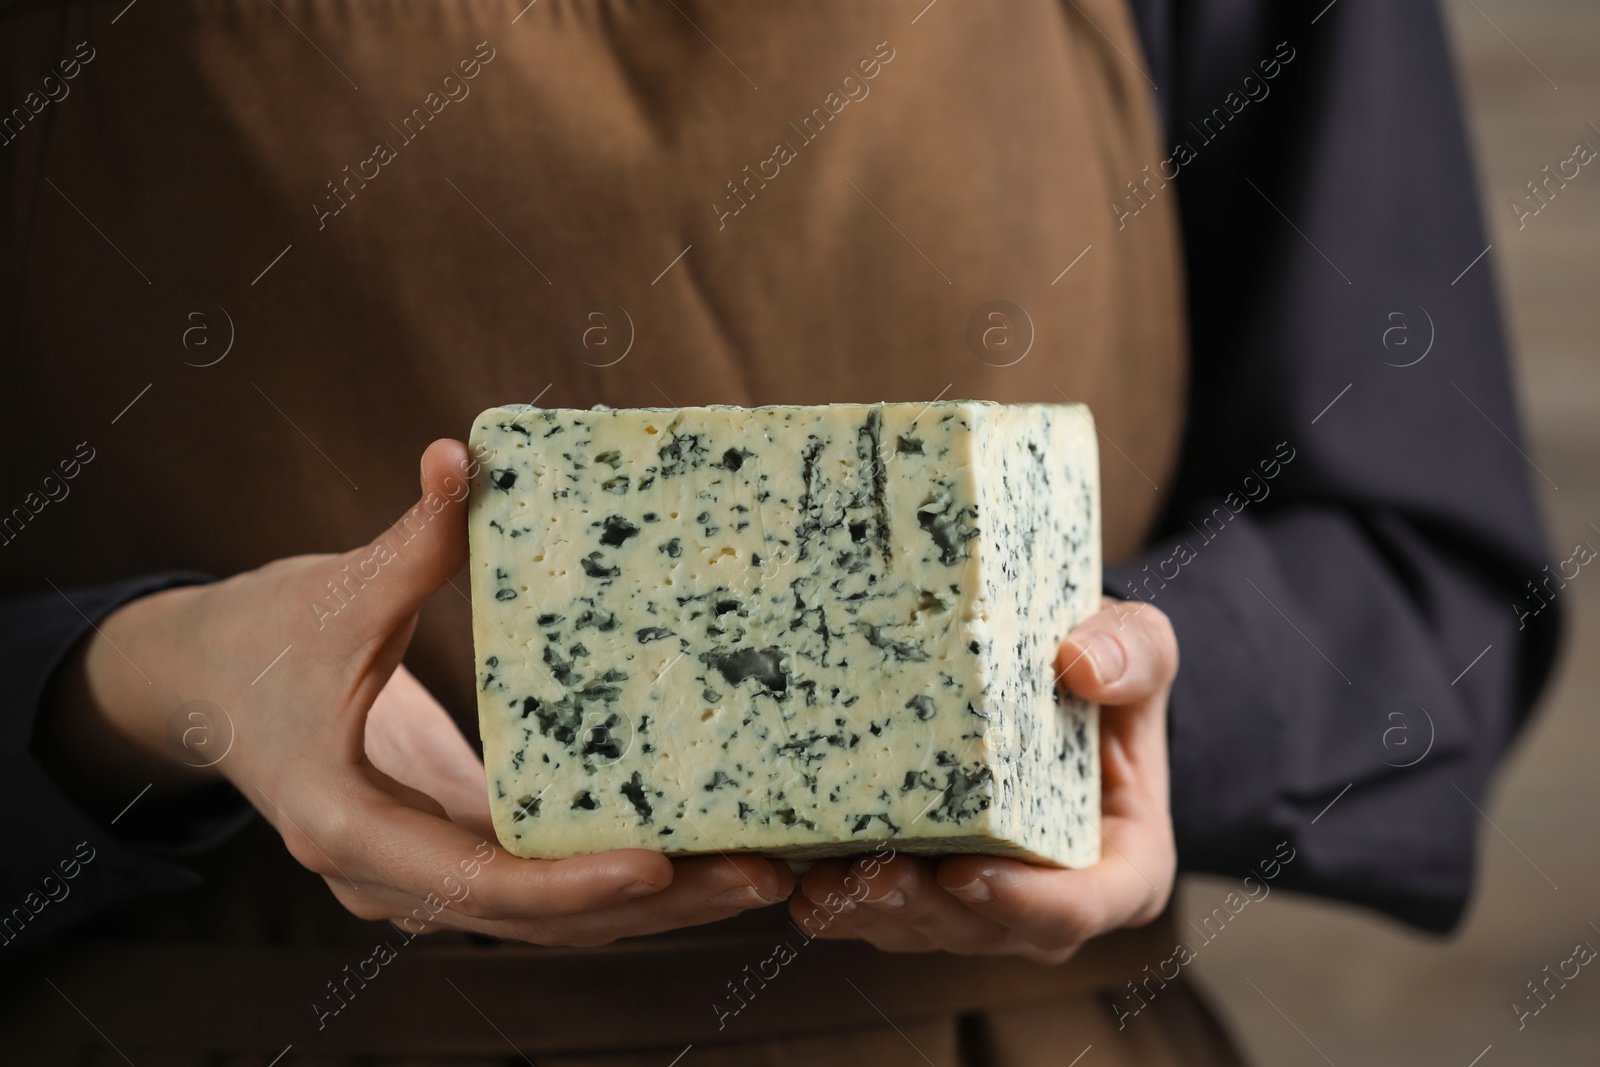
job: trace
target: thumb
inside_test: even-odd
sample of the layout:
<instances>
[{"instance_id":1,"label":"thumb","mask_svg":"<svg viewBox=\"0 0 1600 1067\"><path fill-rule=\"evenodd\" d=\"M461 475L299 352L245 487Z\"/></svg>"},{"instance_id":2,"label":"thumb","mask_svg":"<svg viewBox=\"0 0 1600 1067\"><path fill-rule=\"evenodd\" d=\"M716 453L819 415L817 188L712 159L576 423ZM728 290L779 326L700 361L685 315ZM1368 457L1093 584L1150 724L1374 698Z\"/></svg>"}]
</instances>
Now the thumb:
<instances>
[{"instance_id":1,"label":"thumb","mask_svg":"<svg viewBox=\"0 0 1600 1067\"><path fill-rule=\"evenodd\" d=\"M421 461L421 492L418 501L371 543L337 557L338 572L333 582L344 588L366 636L382 638L407 623L432 594L467 563L468 553L466 510L470 482L476 466L462 442L441 438L426 448Z\"/></svg>"},{"instance_id":2,"label":"thumb","mask_svg":"<svg viewBox=\"0 0 1600 1067\"><path fill-rule=\"evenodd\" d=\"M1069 692L1093 702L1113 706L1129 704L1157 695L1173 682L1178 666L1178 647L1170 621L1164 613L1144 603L1131 606L1107 599L1101 610L1082 621L1062 642L1058 650L1057 669Z\"/></svg>"}]
</instances>

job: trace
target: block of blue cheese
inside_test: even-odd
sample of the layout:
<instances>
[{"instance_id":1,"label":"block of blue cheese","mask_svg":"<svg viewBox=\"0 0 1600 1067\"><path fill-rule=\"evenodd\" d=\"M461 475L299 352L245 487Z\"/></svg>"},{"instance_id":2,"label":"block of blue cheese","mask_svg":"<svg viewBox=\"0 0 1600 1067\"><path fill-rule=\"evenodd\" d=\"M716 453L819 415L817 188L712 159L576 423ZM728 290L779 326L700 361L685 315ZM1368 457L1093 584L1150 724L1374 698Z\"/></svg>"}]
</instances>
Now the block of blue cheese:
<instances>
[{"instance_id":1,"label":"block of blue cheese","mask_svg":"<svg viewBox=\"0 0 1600 1067\"><path fill-rule=\"evenodd\" d=\"M1083 406L946 402L858 405L575 410L509 406L482 412L470 436L482 463L468 504L477 688L490 800L498 837L513 854L550 859L629 846L679 854L755 851L799 861L872 850L882 839L909 853L986 852L1060 866L1084 866L1099 859L1098 709L1058 693L1053 666L1060 638L1100 603L1101 579L1097 434Z\"/></svg>"}]
</instances>

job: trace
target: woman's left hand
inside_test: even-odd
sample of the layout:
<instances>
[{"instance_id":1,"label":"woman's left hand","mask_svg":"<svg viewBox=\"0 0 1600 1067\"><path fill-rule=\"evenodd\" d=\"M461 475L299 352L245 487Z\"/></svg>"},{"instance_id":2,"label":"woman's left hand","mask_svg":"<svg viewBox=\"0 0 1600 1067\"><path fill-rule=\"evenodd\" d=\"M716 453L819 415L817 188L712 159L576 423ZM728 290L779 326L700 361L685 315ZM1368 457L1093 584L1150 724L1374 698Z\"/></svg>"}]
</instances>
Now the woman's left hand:
<instances>
[{"instance_id":1,"label":"woman's left hand","mask_svg":"<svg viewBox=\"0 0 1600 1067\"><path fill-rule=\"evenodd\" d=\"M1169 802L1166 720L1168 698L1178 663L1177 641L1165 614L1147 605L1108 600L1061 643L1056 666L1065 690L1101 705L1102 859L1084 869L1053 869L996 857L964 855L936 861L900 854L890 860L824 861L809 870L789 905L796 922L813 919L819 906L836 913L817 934L823 938L864 940L887 952L943 951L965 955L1012 954L1051 964L1067 960L1085 941L1121 927L1144 925L1159 915L1169 899L1175 877L1176 857Z\"/></svg>"}]
</instances>

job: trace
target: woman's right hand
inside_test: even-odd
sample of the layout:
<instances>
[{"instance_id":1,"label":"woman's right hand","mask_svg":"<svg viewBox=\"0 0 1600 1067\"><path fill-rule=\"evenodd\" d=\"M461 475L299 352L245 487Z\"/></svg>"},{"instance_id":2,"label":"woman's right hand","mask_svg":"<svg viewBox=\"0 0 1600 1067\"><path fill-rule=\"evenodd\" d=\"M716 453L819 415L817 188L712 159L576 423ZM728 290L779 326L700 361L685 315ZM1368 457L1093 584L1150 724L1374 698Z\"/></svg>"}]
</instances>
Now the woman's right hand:
<instances>
[{"instance_id":1,"label":"woman's right hand","mask_svg":"<svg viewBox=\"0 0 1600 1067\"><path fill-rule=\"evenodd\" d=\"M345 908L365 919L435 916L427 928L448 927L549 945L585 946L713 921L788 897L794 882L786 866L753 856L669 860L654 851L620 850L554 861L520 859L485 840L481 809L461 814L462 777L473 773L457 747L449 759L397 761L395 737L460 738L433 698L398 666L414 631L418 609L467 561L465 505L469 453L459 441L438 441L422 457L422 500L378 539L349 553L288 558L214 584L170 590L139 599L112 613L67 662L42 726L53 770L103 797L110 788L125 798L150 781L172 792L221 774L229 778L275 828L296 860L323 877ZM206 701L224 710L233 735L226 756L203 768L173 711L187 701ZM368 715L380 700L378 739L369 759ZM428 766L443 768L431 795ZM458 810L451 822L440 800ZM329 591L343 588L343 606Z\"/></svg>"}]
</instances>

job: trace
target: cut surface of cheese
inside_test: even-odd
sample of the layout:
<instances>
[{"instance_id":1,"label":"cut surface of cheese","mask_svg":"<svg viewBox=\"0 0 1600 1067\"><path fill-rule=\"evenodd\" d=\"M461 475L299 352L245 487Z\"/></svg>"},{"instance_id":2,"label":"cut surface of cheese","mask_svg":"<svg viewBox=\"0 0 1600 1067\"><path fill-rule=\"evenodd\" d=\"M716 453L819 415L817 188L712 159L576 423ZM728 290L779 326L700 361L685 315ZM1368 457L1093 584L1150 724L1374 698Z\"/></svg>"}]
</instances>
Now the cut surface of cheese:
<instances>
[{"instance_id":1,"label":"cut surface of cheese","mask_svg":"<svg viewBox=\"0 0 1600 1067\"><path fill-rule=\"evenodd\" d=\"M489 409L475 420L471 446L482 461L468 504L477 688L491 807L499 840L517 856L554 858L631 846L678 854L754 851L799 860L869 851L883 838L911 853L983 852L1076 867L1099 859L1098 709L1060 693L1054 682L1058 642L1100 603L1099 479L1095 429L1086 407L953 402L798 407L571 410L511 406Z\"/></svg>"}]
</instances>

